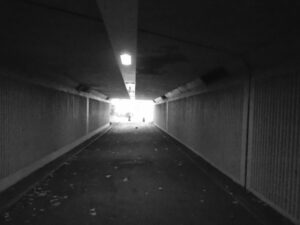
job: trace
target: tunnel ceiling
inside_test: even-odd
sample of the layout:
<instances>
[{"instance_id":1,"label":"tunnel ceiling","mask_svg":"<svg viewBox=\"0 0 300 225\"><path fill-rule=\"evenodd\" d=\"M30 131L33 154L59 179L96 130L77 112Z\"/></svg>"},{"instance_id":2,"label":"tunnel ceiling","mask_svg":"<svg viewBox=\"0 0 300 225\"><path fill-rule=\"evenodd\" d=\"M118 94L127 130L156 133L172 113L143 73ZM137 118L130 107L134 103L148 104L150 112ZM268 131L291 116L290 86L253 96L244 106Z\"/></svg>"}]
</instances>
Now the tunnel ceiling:
<instances>
[{"instance_id":1,"label":"tunnel ceiling","mask_svg":"<svg viewBox=\"0 0 300 225\"><path fill-rule=\"evenodd\" d=\"M220 0L206 1L192 1L152 0L150 1L139 1L139 15L137 73L137 97L153 99L181 85L207 73L215 68L223 67L231 73L239 74L244 69L261 69L283 63L291 58L296 58L295 53L300 50L295 43L299 36L299 4L291 1L273 1L261 0L241 1L237 0L227 1Z\"/></svg>"},{"instance_id":2,"label":"tunnel ceiling","mask_svg":"<svg viewBox=\"0 0 300 225\"><path fill-rule=\"evenodd\" d=\"M137 14L138 9L137 4L138 0L100 0L96 0L99 6L102 17L107 29L114 52L116 58L121 72L124 80L126 84L135 84L136 80L136 58L137 36ZM121 64L120 55L124 53L131 54L131 61L132 61L130 66L125 66ZM132 88L134 89L134 85Z\"/></svg>"},{"instance_id":3,"label":"tunnel ceiling","mask_svg":"<svg viewBox=\"0 0 300 225\"><path fill-rule=\"evenodd\" d=\"M136 76L132 75L136 82L136 97L140 99L154 99L188 82L211 73L215 69L222 68L230 74L237 76L245 76L244 70L263 69L293 61L297 62L299 58L299 33L298 29L299 13L299 4L294 1L283 1L255 0L247 1L233 0L229 2L221 0L206 1L144 0L139 1L131 0L130 7L138 7L138 19L134 18L135 9L129 10L117 1L100 0L4 0L0 2L1 27L5 27L0 36L1 59L0 64L4 71L35 79L46 79L69 85L74 88L79 86L98 91L111 98L118 97L127 98L128 94L121 73L120 62L116 59L119 51L127 41L136 54L136 60L132 68L136 67ZM118 26L118 21L122 21L122 26ZM136 33L132 29L138 25ZM135 42L137 38L137 50L135 50Z\"/></svg>"},{"instance_id":4,"label":"tunnel ceiling","mask_svg":"<svg viewBox=\"0 0 300 225\"><path fill-rule=\"evenodd\" d=\"M78 0L74 1L64 0L37 0L33 1L21 0L5 0L0 3L1 24L4 22L5 32L2 31L0 36L1 60L0 64L3 69L16 74L33 79L44 79L73 87L81 87L80 89L91 89L96 90L105 95L111 97L128 97L127 91L119 69L113 54L112 48L104 25L101 18L96 2L93 0Z\"/></svg>"}]
</instances>

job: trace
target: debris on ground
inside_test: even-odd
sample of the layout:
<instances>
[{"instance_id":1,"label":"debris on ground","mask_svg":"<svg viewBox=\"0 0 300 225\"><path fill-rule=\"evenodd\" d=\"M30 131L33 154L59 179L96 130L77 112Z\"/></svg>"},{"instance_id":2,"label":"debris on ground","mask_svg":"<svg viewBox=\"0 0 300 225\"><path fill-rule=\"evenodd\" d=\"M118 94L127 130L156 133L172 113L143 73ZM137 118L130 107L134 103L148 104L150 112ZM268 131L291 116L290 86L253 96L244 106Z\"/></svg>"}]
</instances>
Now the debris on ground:
<instances>
[{"instance_id":1,"label":"debris on ground","mask_svg":"<svg viewBox=\"0 0 300 225\"><path fill-rule=\"evenodd\" d=\"M204 200L202 199L199 201L202 203L204 203Z\"/></svg>"},{"instance_id":2,"label":"debris on ground","mask_svg":"<svg viewBox=\"0 0 300 225\"><path fill-rule=\"evenodd\" d=\"M178 163L179 168L180 167L184 164L180 161Z\"/></svg>"},{"instance_id":3,"label":"debris on ground","mask_svg":"<svg viewBox=\"0 0 300 225\"><path fill-rule=\"evenodd\" d=\"M158 187L158 190L161 191L163 190L163 187Z\"/></svg>"},{"instance_id":4,"label":"debris on ground","mask_svg":"<svg viewBox=\"0 0 300 225\"><path fill-rule=\"evenodd\" d=\"M108 179L112 177L112 175L108 174L104 177L106 177Z\"/></svg>"},{"instance_id":5,"label":"debris on ground","mask_svg":"<svg viewBox=\"0 0 300 225\"><path fill-rule=\"evenodd\" d=\"M149 192L145 192L145 195L148 196L149 194Z\"/></svg>"},{"instance_id":6,"label":"debris on ground","mask_svg":"<svg viewBox=\"0 0 300 225\"><path fill-rule=\"evenodd\" d=\"M48 191L42 191L40 192L35 192L36 196L39 197L46 197L48 193Z\"/></svg>"},{"instance_id":7,"label":"debris on ground","mask_svg":"<svg viewBox=\"0 0 300 225\"><path fill-rule=\"evenodd\" d=\"M126 176L123 180L123 182L128 182L129 180Z\"/></svg>"},{"instance_id":8,"label":"debris on ground","mask_svg":"<svg viewBox=\"0 0 300 225\"><path fill-rule=\"evenodd\" d=\"M58 201L58 198L53 196L53 199L49 200L49 201L51 204Z\"/></svg>"},{"instance_id":9,"label":"debris on ground","mask_svg":"<svg viewBox=\"0 0 300 225\"><path fill-rule=\"evenodd\" d=\"M204 192L208 191L206 189L202 189L203 193Z\"/></svg>"},{"instance_id":10,"label":"debris on ground","mask_svg":"<svg viewBox=\"0 0 300 225\"><path fill-rule=\"evenodd\" d=\"M239 201L235 200L231 203L236 204L238 204L238 202Z\"/></svg>"},{"instance_id":11,"label":"debris on ground","mask_svg":"<svg viewBox=\"0 0 300 225\"><path fill-rule=\"evenodd\" d=\"M118 170L118 166L114 166L114 169L117 170Z\"/></svg>"},{"instance_id":12,"label":"debris on ground","mask_svg":"<svg viewBox=\"0 0 300 225\"><path fill-rule=\"evenodd\" d=\"M73 161L77 160L78 156L76 155L71 156L68 160L69 161Z\"/></svg>"},{"instance_id":13,"label":"debris on ground","mask_svg":"<svg viewBox=\"0 0 300 225\"><path fill-rule=\"evenodd\" d=\"M74 189L74 184L69 184L70 188Z\"/></svg>"},{"instance_id":14,"label":"debris on ground","mask_svg":"<svg viewBox=\"0 0 300 225\"><path fill-rule=\"evenodd\" d=\"M96 210L97 209L93 208L92 209L91 208L89 212L91 216L96 216L97 215Z\"/></svg>"},{"instance_id":15,"label":"debris on ground","mask_svg":"<svg viewBox=\"0 0 300 225\"><path fill-rule=\"evenodd\" d=\"M54 207L57 207L61 205L61 202L57 201L55 203L54 201L51 205Z\"/></svg>"},{"instance_id":16,"label":"debris on ground","mask_svg":"<svg viewBox=\"0 0 300 225\"><path fill-rule=\"evenodd\" d=\"M7 212L5 213L4 214L4 218L6 222L12 221L11 220L11 218L9 213Z\"/></svg>"},{"instance_id":17,"label":"debris on ground","mask_svg":"<svg viewBox=\"0 0 300 225\"><path fill-rule=\"evenodd\" d=\"M53 195L51 200L49 200L49 203L52 205L50 206L57 207L61 205L61 201L62 201L69 198L67 195L61 196ZM46 210L44 210L44 209L40 209L41 212Z\"/></svg>"},{"instance_id":18,"label":"debris on ground","mask_svg":"<svg viewBox=\"0 0 300 225\"><path fill-rule=\"evenodd\" d=\"M153 150L156 152L159 150L156 148Z\"/></svg>"},{"instance_id":19,"label":"debris on ground","mask_svg":"<svg viewBox=\"0 0 300 225\"><path fill-rule=\"evenodd\" d=\"M29 201L31 202L35 200L32 198L28 198L28 202Z\"/></svg>"}]
</instances>

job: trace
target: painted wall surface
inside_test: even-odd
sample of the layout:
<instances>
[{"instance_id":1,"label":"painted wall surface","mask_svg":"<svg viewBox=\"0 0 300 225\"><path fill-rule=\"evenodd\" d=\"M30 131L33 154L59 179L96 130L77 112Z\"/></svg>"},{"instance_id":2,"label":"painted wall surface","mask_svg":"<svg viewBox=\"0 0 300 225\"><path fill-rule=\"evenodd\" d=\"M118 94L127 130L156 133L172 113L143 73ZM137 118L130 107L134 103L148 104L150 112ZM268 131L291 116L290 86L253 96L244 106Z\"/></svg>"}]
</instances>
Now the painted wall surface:
<instances>
[{"instance_id":1,"label":"painted wall surface","mask_svg":"<svg viewBox=\"0 0 300 225\"><path fill-rule=\"evenodd\" d=\"M250 89L245 85L231 87L175 100L164 104L168 104L168 130L161 126L167 112L161 105L156 105L155 124L177 139L225 174L246 188L281 213L289 218L297 224L300 224L300 91L300 77L296 74L286 74L280 75L265 75L260 78L256 77L252 79ZM248 95L250 104L248 108ZM247 118L249 111L249 124Z\"/></svg>"},{"instance_id":2,"label":"painted wall surface","mask_svg":"<svg viewBox=\"0 0 300 225\"><path fill-rule=\"evenodd\" d=\"M2 180L16 173L19 174L7 181L12 183L23 177L17 171L22 171L42 159L46 162L46 158L62 148L64 152L71 149L63 149L80 139L84 142L84 138L90 133L87 133L87 111L88 104L86 96L84 97L28 83L0 77L0 191L9 184ZM96 100L91 101L90 111L92 115L90 123L96 123L93 126L93 131L109 123L109 103L100 102ZM103 107L92 107L95 105L100 105ZM52 155L51 159L57 156ZM43 165L40 162L39 166ZM93 116L99 114L97 117Z\"/></svg>"},{"instance_id":3,"label":"painted wall surface","mask_svg":"<svg viewBox=\"0 0 300 225\"><path fill-rule=\"evenodd\" d=\"M257 195L278 209L286 215L300 221L300 77L296 74L286 74L279 76L275 76L258 79L253 80L250 112L250 135L248 179L248 188Z\"/></svg>"},{"instance_id":4,"label":"painted wall surface","mask_svg":"<svg viewBox=\"0 0 300 225\"><path fill-rule=\"evenodd\" d=\"M93 99L90 99L89 102L89 130L90 132L95 130L103 126L108 123L110 115L109 116L110 110L110 104L108 104L105 102L98 101Z\"/></svg>"},{"instance_id":5,"label":"painted wall surface","mask_svg":"<svg viewBox=\"0 0 300 225\"><path fill-rule=\"evenodd\" d=\"M241 169L242 167L241 162L242 154L241 150L242 142L243 103L243 95L244 87L241 85L203 94L181 99L176 101L170 101L168 104L168 132L177 139L184 143L209 162L236 181L240 183L243 182Z\"/></svg>"},{"instance_id":6,"label":"painted wall surface","mask_svg":"<svg viewBox=\"0 0 300 225\"><path fill-rule=\"evenodd\" d=\"M161 103L163 104L159 104L155 105L154 110L154 121L158 126L164 130L168 129L167 128L166 126L167 120L167 107L166 103Z\"/></svg>"}]
</instances>

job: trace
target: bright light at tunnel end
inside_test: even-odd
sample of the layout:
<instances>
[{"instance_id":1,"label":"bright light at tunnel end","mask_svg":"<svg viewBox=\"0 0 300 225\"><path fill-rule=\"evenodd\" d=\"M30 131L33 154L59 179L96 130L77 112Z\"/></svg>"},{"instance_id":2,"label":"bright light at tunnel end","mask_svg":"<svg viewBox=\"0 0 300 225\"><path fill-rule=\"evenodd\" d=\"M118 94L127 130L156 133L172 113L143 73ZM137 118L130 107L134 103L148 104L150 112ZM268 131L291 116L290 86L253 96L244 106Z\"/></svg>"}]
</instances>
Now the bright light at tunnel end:
<instances>
[{"instance_id":1,"label":"bright light at tunnel end","mask_svg":"<svg viewBox=\"0 0 300 225\"><path fill-rule=\"evenodd\" d=\"M127 66L131 65L132 61L131 63L131 55L130 55L126 53L120 55L121 61L122 64L126 66Z\"/></svg>"},{"instance_id":2,"label":"bright light at tunnel end","mask_svg":"<svg viewBox=\"0 0 300 225\"><path fill-rule=\"evenodd\" d=\"M151 123L153 120L154 105L152 101L146 100L121 99L111 99L112 106L111 117L111 121L114 122L140 122Z\"/></svg>"}]
</instances>

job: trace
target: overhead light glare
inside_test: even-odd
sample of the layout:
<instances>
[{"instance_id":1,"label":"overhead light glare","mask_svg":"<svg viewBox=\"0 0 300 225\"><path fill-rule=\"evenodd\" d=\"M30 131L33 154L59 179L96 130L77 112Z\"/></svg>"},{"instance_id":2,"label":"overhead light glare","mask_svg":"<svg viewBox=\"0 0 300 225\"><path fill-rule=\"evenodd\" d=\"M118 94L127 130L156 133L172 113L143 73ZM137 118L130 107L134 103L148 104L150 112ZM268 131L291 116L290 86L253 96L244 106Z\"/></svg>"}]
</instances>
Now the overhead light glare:
<instances>
[{"instance_id":1,"label":"overhead light glare","mask_svg":"<svg viewBox=\"0 0 300 225\"><path fill-rule=\"evenodd\" d=\"M127 54L123 54L120 56L122 64L126 66L131 65L131 55Z\"/></svg>"}]
</instances>

